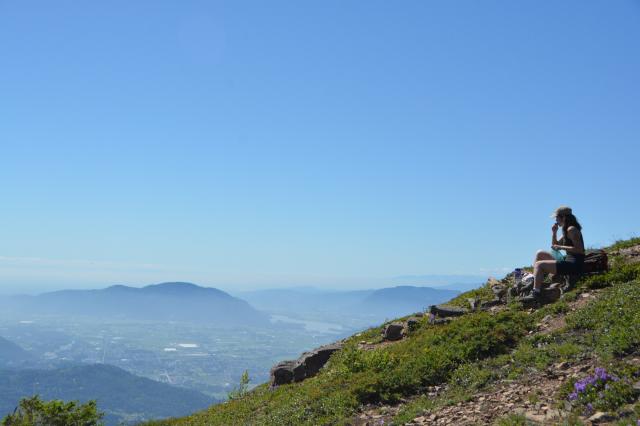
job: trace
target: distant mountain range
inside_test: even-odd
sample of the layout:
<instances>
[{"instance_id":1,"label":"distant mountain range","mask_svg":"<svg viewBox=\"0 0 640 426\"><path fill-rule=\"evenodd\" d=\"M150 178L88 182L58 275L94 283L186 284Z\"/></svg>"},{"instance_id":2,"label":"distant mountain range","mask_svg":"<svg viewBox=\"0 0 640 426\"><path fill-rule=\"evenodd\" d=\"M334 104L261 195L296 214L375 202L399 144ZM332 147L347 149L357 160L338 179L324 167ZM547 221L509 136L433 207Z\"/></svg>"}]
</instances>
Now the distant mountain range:
<instances>
[{"instance_id":1,"label":"distant mountain range","mask_svg":"<svg viewBox=\"0 0 640 426\"><path fill-rule=\"evenodd\" d=\"M118 285L96 290L64 290L46 293L35 296L7 296L1 302L1 307L18 314L59 315L71 316L76 315L117 319L191 321L215 323L220 326L261 325L268 321L268 316L256 310L245 301L234 297L225 292L215 288L201 287L191 283L171 282L147 286L140 288Z\"/></svg>"},{"instance_id":2,"label":"distant mountain range","mask_svg":"<svg viewBox=\"0 0 640 426\"><path fill-rule=\"evenodd\" d=\"M107 425L116 425L121 422L132 423L144 420L184 415L206 408L217 401L199 392L174 386L133 375L117 367L104 364L77 365L49 370L26 369L22 370L0 370L0 418L13 411L22 397L38 394L45 400L57 399L85 401L96 398L99 410L104 411Z\"/></svg>"},{"instance_id":3,"label":"distant mountain range","mask_svg":"<svg viewBox=\"0 0 640 426\"><path fill-rule=\"evenodd\" d=\"M254 306L259 309L271 312L299 314L316 313L322 312L383 317L388 316L400 316L423 310L432 304L437 304L455 297L459 292L455 290L410 286L398 286L388 288L378 289L347 291L311 291L307 288L273 289L237 293L237 296L246 300Z\"/></svg>"}]
</instances>

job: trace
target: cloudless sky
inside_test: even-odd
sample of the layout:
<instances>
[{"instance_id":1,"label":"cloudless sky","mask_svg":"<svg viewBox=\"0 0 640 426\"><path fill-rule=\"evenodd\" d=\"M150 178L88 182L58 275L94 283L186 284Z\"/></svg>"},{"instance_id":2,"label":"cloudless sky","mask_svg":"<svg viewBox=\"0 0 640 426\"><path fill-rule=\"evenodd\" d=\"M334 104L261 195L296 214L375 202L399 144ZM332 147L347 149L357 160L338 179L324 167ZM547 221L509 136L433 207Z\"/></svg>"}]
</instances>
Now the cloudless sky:
<instances>
[{"instance_id":1,"label":"cloudless sky","mask_svg":"<svg viewBox=\"0 0 640 426\"><path fill-rule=\"evenodd\" d=\"M586 244L596 246L637 234L640 227L640 1L344 1L170 1L162 0L58 1L0 0L0 293L182 280L230 290L298 285L344 288L388 286L413 275L417 285L426 274L497 275L530 262L535 250L549 246L552 211L560 204L570 204L583 225Z\"/></svg>"}]
</instances>

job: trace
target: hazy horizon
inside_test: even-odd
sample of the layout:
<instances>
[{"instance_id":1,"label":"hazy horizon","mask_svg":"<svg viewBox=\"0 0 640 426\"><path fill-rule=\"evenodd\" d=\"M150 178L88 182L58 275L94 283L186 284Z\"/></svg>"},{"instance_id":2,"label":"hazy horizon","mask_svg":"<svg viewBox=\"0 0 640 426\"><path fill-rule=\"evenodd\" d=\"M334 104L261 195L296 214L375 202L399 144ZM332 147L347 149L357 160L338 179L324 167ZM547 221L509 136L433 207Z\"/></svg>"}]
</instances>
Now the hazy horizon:
<instances>
[{"instance_id":1,"label":"hazy horizon","mask_svg":"<svg viewBox=\"0 0 640 426\"><path fill-rule=\"evenodd\" d=\"M367 290L403 286L428 287L438 288L456 285L460 286L483 283L488 277L480 275L426 275L421 276L405 276L393 277L386 279L366 281L361 285L337 287L318 285L308 285L303 283L279 284L257 286L249 284L231 286L181 280L167 280L155 282L135 283L128 282L98 283L90 285L84 283L73 284L63 282L44 284L36 284L26 287L6 285L0 288L0 295L36 295L53 291L66 290L91 290L102 289L117 285L139 288L147 286L170 282L187 282L203 287L219 289L233 295L254 291L280 289L296 290L311 289L325 291L340 291Z\"/></svg>"}]
</instances>

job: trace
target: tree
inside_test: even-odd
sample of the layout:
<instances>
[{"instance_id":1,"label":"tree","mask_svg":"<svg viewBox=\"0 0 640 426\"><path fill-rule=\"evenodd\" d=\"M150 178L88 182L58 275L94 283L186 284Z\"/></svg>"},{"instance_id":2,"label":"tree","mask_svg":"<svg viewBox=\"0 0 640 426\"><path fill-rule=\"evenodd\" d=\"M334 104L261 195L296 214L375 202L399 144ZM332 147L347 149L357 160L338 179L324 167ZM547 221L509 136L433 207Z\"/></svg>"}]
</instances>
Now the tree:
<instances>
[{"instance_id":1,"label":"tree","mask_svg":"<svg viewBox=\"0 0 640 426\"><path fill-rule=\"evenodd\" d=\"M105 413L97 411L97 403L93 400L83 404L77 401L65 402L60 400L44 401L40 399L39 394L29 398L23 398L13 413L8 415L3 418L0 424L2 426L98 426L103 425L101 420Z\"/></svg>"}]
</instances>

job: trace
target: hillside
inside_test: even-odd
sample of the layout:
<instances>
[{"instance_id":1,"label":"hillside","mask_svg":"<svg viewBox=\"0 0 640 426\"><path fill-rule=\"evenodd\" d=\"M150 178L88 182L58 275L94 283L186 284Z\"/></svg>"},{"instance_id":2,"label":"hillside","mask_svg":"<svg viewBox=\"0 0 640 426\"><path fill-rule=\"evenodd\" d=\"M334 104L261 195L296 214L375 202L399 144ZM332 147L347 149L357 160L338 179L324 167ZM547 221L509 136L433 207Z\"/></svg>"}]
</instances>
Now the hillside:
<instances>
[{"instance_id":1,"label":"hillside","mask_svg":"<svg viewBox=\"0 0 640 426\"><path fill-rule=\"evenodd\" d=\"M117 367L103 364L78 365L48 370L27 369L23 370L0 370L0 418L13 411L21 398L27 395L38 394L45 400L57 399L85 401L89 399L96 399L100 410L106 413L105 419L108 425L115 425L122 421L138 421L155 418L182 415L204 408L212 403L210 398L199 392L174 386L133 375Z\"/></svg>"},{"instance_id":2,"label":"hillside","mask_svg":"<svg viewBox=\"0 0 640 426\"><path fill-rule=\"evenodd\" d=\"M31 358L31 355L26 351L16 344L0 336L0 368L14 365L19 364Z\"/></svg>"},{"instance_id":3,"label":"hillside","mask_svg":"<svg viewBox=\"0 0 640 426\"><path fill-rule=\"evenodd\" d=\"M268 316L250 306L246 301L234 297L218 289L198 286L191 283L174 282L151 285L140 288L118 285L96 290L64 290L46 293L36 296L16 296L5 298L4 303L7 310L23 315L28 313L72 316L76 315L106 318L148 320L198 321L215 322L220 326L259 325L268 322Z\"/></svg>"},{"instance_id":4,"label":"hillside","mask_svg":"<svg viewBox=\"0 0 640 426\"><path fill-rule=\"evenodd\" d=\"M317 376L270 390L267 384L260 385L241 398L217 405L187 417L154 422L148 425L354 425L489 424L512 425L537 424L587 424L619 421L620 425L635 424L640 416L638 397L640 390L640 238L619 242L606 248L610 259L610 270L606 273L582 278L575 289L565 293L556 301L537 309L526 309L518 302L495 306L486 311L472 311L443 324L434 324L426 314L414 330L398 342L381 342L382 326L351 336ZM469 297L488 301L494 297L488 282L484 287L467 292L450 301L451 306L467 306ZM511 276L506 276L500 284L507 286L513 283Z\"/></svg>"}]
</instances>

